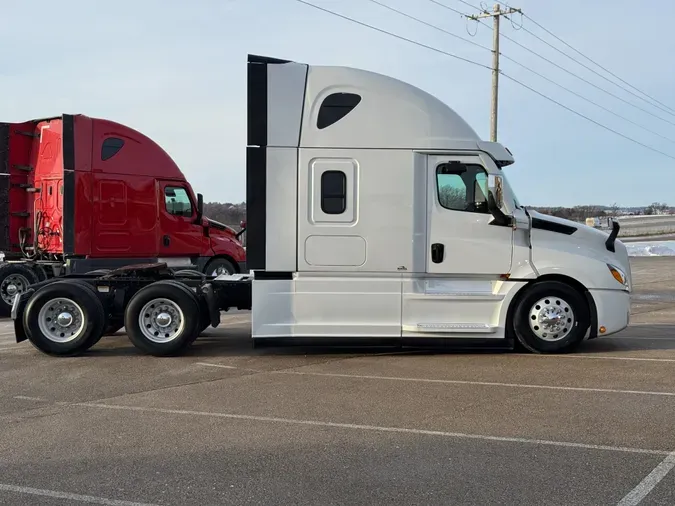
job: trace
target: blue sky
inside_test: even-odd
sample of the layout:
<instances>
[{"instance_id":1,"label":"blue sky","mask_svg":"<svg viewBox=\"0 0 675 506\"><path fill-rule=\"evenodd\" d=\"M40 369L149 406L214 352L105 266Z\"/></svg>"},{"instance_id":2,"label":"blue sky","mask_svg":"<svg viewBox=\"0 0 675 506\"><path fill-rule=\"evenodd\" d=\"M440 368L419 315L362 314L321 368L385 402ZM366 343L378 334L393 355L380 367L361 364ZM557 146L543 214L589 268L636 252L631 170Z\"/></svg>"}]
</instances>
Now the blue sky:
<instances>
[{"instance_id":1,"label":"blue sky","mask_svg":"<svg viewBox=\"0 0 675 506\"><path fill-rule=\"evenodd\" d=\"M127 124L157 140L175 159L196 189L208 200L241 202L245 196L246 54L255 53L317 64L356 66L405 80L437 96L461 114L485 138L489 137L490 71L401 41L289 0L116 0L113 4L86 0L10 2L3 6L0 36L0 120L17 121L69 112L103 117ZM500 89L499 140L513 151L517 163L506 171L522 203L533 205L570 205L590 203L641 205L661 200L674 205L675 160L650 151L598 127L502 77ZM675 14L675 4L652 0L637 3L624 0L570 0L564 1L514 0L531 18L630 83L675 109L675 67L671 64L675 40L668 32L668 18ZM673 141L665 140L613 116L503 59L503 72L610 127L675 157L675 115L657 110L589 72L504 20L503 33L602 87L666 119L667 123L618 101L550 65L503 38L500 52ZM365 0L309 0L318 5L489 66L490 53L419 24ZM477 29L459 16L426 0L379 0L466 38ZM471 40L490 46L492 32L481 25ZM472 10L458 0L437 0L467 14ZM554 43L558 43L525 18L523 26Z\"/></svg>"}]
</instances>

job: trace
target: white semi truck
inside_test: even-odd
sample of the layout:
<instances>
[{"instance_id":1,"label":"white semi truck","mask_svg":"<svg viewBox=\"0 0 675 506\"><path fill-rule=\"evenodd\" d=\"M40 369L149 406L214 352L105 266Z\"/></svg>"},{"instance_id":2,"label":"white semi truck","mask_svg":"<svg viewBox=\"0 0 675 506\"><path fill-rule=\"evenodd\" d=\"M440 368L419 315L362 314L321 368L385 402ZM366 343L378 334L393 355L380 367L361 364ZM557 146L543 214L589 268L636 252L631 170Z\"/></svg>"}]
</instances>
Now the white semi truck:
<instances>
[{"instance_id":1,"label":"white semi truck","mask_svg":"<svg viewBox=\"0 0 675 506\"><path fill-rule=\"evenodd\" d=\"M330 344L347 340L393 342L406 346L469 345L511 348L518 343L534 353L570 352L585 339L616 333L629 325L631 274L626 248L618 239L618 222L609 234L578 223L539 214L520 205L503 172L515 159L502 144L483 141L453 109L417 87L383 75L349 67L326 67L248 55L247 240L248 274L208 277L192 271L172 272L163 264L132 265L103 275L72 275L35 284L15 299L12 313L18 342L27 339L47 354L68 355L82 352L100 340L108 321L121 318L133 344L151 355L175 355L192 343L205 327L219 325L221 309L235 308L252 310L252 338L256 344L272 341Z\"/></svg>"}]
</instances>

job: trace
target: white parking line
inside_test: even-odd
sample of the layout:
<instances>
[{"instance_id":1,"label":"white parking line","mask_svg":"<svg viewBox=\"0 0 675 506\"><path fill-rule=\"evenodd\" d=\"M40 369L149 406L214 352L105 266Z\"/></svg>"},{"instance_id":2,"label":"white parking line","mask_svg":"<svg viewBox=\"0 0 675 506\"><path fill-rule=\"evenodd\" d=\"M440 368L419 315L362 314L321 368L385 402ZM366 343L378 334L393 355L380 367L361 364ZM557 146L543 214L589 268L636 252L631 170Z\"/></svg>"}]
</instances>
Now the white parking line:
<instances>
[{"instance_id":1,"label":"white parking line","mask_svg":"<svg viewBox=\"0 0 675 506\"><path fill-rule=\"evenodd\" d=\"M675 392L669 392L615 389L584 387L579 387L533 384L529 384L459 380L418 378L352 374L311 372L286 370L278 371L268 371L248 369L241 369L260 373L315 376L361 379L389 381L414 382L424 383L468 385L483 386L489 386L509 388L521 388L555 390L623 394L643 395L656 396L675 397ZM198 362L196 365L218 368L237 369L237 367L203 362Z\"/></svg>"},{"instance_id":2,"label":"white parking line","mask_svg":"<svg viewBox=\"0 0 675 506\"><path fill-rule=\"evenodd\" d=\"M92 504L97 504L111 506L156 506L148 503L133 502L120 500L116 500L93 496L75 494L64 492L27 487L5 484L0 484L0 491L11 492L19 494L23 494L34 495L58 499L62 499Z\"/></svg>"},{"instance_id":3,"label":"white parking line","mask_svg":"<svg viewBox=\"0 0 675 506\"><path fill-rule=\"evenodd\" d=\"M675 359L638 357L623 357L619 356L597 355L576 354L562 355L531 354L530 354L511 354L511 356L528 357L549 358L584 359L607 360L630 361L661 362L675 363Z\"/></svg>"},{"instance_id":4,"label":"white parking line","mask_svg":"<svg viewBox=\"0 0 675 506\"><path fill-rule=\"evenodd\" d=\"M449 438L518 443L548 446L566 447L593 450L655 455L670 455L669 451L638 448L588 444L582 443L513 437L483 435L413 428L380 426L312 420L307 420L216 412L211 412L158 408L107 404L85 403L70 403L71 406L127 411L200 417L206 417L253 421L292 425L298 425L390 433L399 433L442 437Z\"/></svg>"},{"instance_id":5,"label":"white parking line","mask_svg":"<svg viewBox=\"0 0 675 506\"><path fill-rule=\"evenodd\" d=\"M672 452L648 475L630 492L619 502L617 506L635 506L641 502L656 486L675 466L675 452Z\"/></svg>"}]
</instances>

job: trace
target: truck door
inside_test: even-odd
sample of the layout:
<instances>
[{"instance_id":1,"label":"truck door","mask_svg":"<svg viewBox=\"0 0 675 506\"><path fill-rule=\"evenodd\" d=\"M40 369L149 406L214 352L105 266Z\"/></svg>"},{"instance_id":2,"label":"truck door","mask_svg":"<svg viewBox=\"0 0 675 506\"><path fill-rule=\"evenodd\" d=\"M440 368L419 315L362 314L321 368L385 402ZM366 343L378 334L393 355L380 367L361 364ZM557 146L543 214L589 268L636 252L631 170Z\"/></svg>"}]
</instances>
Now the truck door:
<instances>
[{"instance_id":1,"label":"truck door","mask_svg":"<svg viewBox=\"0 0 675 506\"><path fill-rule=\"evenodd\" d=\"M427 274L460 276L466 278L474 275L480 277L487 275L496 276L509 273L511 268L513 243L513 228L491 224L492 218L487 205L487 178L486 163L493 163L479 155L469 156L446 156L430 155L427 159L427 197L428 219L427 250Z\"/></svg>"},{"instance_id":2,"label":"truck door","mask_svg":"<svg viewBox=\"0 0 675 506\"><path fill-rule=\"evenodd\" d=\"M208 249L208 238L204 236L202 225L195 223L197 215L196 202L192 202L189 191L182 183L173 181L159 181L159 187L160 231L159 236L159 257L169 256L174 257L192 257L207 253Z\"/></svg>"}]
</instances>

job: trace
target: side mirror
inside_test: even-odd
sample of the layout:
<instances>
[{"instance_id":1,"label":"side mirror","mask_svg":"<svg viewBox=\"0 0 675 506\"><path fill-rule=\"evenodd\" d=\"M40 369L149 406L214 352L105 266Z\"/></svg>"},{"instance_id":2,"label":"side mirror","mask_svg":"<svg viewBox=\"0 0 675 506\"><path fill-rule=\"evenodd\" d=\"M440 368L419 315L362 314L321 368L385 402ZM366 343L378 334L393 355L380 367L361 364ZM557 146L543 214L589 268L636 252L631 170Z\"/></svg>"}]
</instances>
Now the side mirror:
<instances>
[{"instance_id":1,"label":"side mirror","mask_svg":"<svg viewBox=\"0 0 675 506\"><path fill-rule=\"evenodd\" d=\"M238 238L242 235L243 235L246 230L246 222L245 220L241 220L239 225L240 225L241 230L235 234L236 238Z\"/></svg>"},{"instance_id":2,"label":"side mirror","mask_svg":"<svg viewBox=\"0 0 675 506\"><path fill-rule=\"evenodd\" d=\"M201 224L203 216L203 196L200 192L197 195L197 211L196 222L197 224Z\"/></svg>"},{"instance_id":3,"label":"side mirror","mask_svg":"<svg viewBox=\"0 0 675 506\"><path fill-rule=\"evenodd\" d=\"M503 205L503 176L490 174L488 177L488 191L493 197L492 201L497 208L501 209ZM490 202L490 199L487 200Z\"/></svg>"},{"instance_id":4,"label":"side mirror","mask_svg":"<svg viewBox=\"0 0 675 506\"><path fill-rule=\"evenodd\" d=\"M503 226L513 226L513 221L512 217L505 214L502 210L503 202L503 176L490 174L488 177L488 208L494 219L493 224Z\"/></svg>"}]
</instances>

